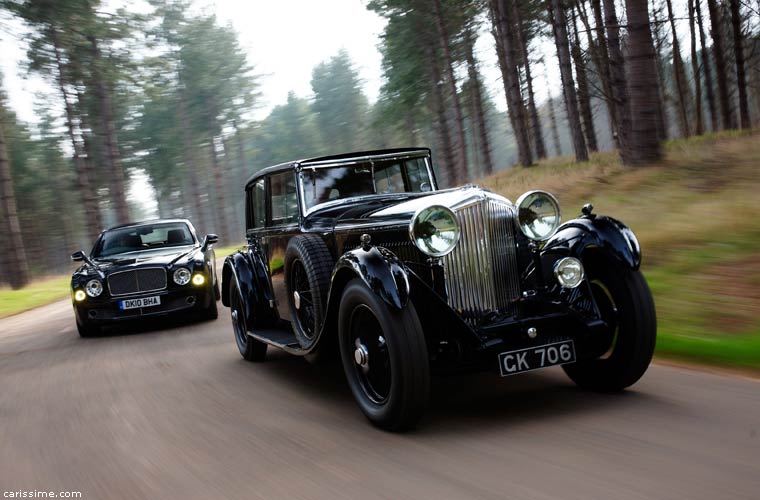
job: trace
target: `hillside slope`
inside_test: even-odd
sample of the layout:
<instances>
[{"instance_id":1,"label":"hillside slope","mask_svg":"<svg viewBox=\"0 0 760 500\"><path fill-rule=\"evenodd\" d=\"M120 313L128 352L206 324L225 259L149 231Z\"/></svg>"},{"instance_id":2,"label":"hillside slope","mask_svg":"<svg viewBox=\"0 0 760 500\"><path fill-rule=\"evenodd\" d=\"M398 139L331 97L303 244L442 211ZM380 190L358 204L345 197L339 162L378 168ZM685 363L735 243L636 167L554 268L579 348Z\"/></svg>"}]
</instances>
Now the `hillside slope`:
<instances>
[{"instance_id":1,"label":"hillside slope","mask_svg":"<svg viewBox=\"0 0 760 500\"><path fill-rule=\"evenodd\" d=\"M615 153L597 153L586 164L574 164L569 158L550 160L535 167L510 169L478 182L514 201L522 192L532 189L544 189L556 195L563 209L563 219L575 218L584 202L593 203L596 213L614 216L630 226L638 236L643 250L643 270L654 293L658 316L659 332L657 354L760 370L760 201L760 133L710 135L668 143L664 162L643 168L630 169L620 166Z\"/></svg>"}]
</instances>

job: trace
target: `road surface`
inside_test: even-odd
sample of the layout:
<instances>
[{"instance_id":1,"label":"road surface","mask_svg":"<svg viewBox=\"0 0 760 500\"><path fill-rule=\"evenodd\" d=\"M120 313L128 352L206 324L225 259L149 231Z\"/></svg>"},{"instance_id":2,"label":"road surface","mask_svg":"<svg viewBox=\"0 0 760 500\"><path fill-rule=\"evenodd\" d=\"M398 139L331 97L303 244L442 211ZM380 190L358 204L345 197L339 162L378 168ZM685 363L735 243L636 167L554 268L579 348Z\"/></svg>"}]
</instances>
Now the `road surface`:
<instances>
[{"instance_id":1,"label":"road surface","mask_svg":"<svg viewBox=\"0 0 760 500\"><path fill-rule=\"evenodd\" d=\"M245 363L237 353L226 307L216 321L199 323L163 322L137 332L124 329L100 338L79 339L69 302L63 301L0 321L0 491L81 491L83 499L138 498L218 499L225 498L431 499L495 498L536 499L760 499L760 385L758 381L655 365L634 389L620 395L589 394L575 388L558 368L505 379L486 374L435 380L433 405L417 431L399 436L371 428L356 407L340 372L318 370L302 360L271 350L266 363Z\"/></svg>"}]
</instances>

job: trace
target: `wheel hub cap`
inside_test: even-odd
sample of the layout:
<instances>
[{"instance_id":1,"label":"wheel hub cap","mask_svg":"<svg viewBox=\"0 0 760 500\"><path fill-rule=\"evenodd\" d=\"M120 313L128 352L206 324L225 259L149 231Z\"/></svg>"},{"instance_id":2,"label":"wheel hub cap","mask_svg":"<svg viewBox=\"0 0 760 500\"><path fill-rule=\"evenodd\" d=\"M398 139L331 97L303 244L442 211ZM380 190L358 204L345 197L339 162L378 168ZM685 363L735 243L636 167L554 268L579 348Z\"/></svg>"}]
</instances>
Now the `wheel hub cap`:
<instances>
[{"instance_id":1,"label":"wheel hub cap","mask_svg":"<svg viewBox=\"0 0 760 500\"><path fill-rule=\"evenodd\" d=\"M301 309L300 308L301 303L301 299L300 295L296 290L293 294L294 300L294 305L297 310Z\"/></svg>"},{"instance_id":2,"label":"wheel hub cap","mask_svg":"<svg viewBox=\"0 0 760 500\"><path fill-rule=\"evenodd\" d=\"M238 318L238 312L237 310L233 310L231 313L231 317L233 322L237 322Z\"/></svg>"},{"instance_id":3,"label":"wheel hub cap","mask_svg":"<svg viewBox=\"0 0 760 500\"><path fill-rule=\"evenodd\" d=\"M369 355L368 350L366 346L362 344L358 344L356 348L354 353L354 357L356 364L363 368L368 365L368 361Z\"/></svg>"}]
</instances>

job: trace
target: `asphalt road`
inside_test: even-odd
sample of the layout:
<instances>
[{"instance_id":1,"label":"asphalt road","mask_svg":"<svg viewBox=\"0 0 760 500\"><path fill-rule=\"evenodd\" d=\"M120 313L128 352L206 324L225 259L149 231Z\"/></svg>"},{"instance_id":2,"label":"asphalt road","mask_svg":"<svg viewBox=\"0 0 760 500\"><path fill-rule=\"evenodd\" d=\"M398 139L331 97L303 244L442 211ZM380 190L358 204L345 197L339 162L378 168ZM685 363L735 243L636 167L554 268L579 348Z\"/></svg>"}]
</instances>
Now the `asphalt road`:
<instances>
[{"instance_id":1,"label":"asphalt road","mask_svg":"<svg viewBox=\"0 0 760 500\"><path fill-rule=\"evenodd\" d=\"M242 361L235 347L227 308L216 321L199 323L156 323L140 332L122 330L100 338L79 339L69 303L64 301L0 321L0 492L25 490L82 491L82 499L135 498L215 499L220 498L376 498L655 499L760 499L760 381L654 365L638 385L622 395L596 395L577 390L558 368L505 379L486 374L435 380L433 405L417 431L397 436L371 428L355 405L340 372L321 371L301 360L270 349L267 361L258 365Z\"/></svg>"}]
</instances>

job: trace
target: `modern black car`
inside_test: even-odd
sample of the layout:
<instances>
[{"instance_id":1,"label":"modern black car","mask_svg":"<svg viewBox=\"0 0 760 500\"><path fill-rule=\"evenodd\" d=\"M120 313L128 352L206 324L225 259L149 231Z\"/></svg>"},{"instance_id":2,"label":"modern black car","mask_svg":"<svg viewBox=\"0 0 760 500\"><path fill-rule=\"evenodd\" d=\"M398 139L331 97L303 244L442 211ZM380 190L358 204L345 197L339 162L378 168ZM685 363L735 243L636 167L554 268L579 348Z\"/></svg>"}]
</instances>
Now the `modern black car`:
<instances>
[{"instance_id":1,"label":"modern black car","mask_svg":"<svg viewBox=\"0 0 760 500\"><path fill-rule=\"evenodd\" d=\"M432 374L488 369L505 376L560 364L576 384L592 390L617 391L634 384L646 371L653 353L656 334L655 307L646 282L640 271L641 251L634 233L617 219L594 214L587 204L578 217L561 224L559 204L551 194L541 191L526 192L515 202L473 185L438 191L429 149L419 148L354 153L295 161L259 170L246 184L247 247L224 260L222 302L230 308L236 344L245 360L263 361L268 344L316 361L338 352L353 395L364 414L378 427L397 431L415 425L428 401Z\"/></svg>"},{"instance_id":2,"label":"modern black car","mask_svg":"<svg viewBox=\"0 0 760 500\"><path fill-rule=\"evenodd\" d=\"M116 226L101 232L89 256L80 250L72 254L72 260L85 262L73 274L71 284L72 301L79 335L86 337L100 333L102 326L119 322L163 315L195 313L202 318L213 319L217 317L217 301L220 296L216 273L215 253L212 245L219 240L215 234L208 234L199 242L194 227L187 219L155 220Z\"/></svg>"}]
</instances>

